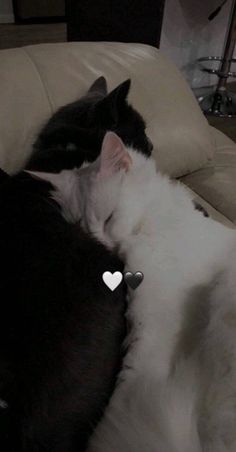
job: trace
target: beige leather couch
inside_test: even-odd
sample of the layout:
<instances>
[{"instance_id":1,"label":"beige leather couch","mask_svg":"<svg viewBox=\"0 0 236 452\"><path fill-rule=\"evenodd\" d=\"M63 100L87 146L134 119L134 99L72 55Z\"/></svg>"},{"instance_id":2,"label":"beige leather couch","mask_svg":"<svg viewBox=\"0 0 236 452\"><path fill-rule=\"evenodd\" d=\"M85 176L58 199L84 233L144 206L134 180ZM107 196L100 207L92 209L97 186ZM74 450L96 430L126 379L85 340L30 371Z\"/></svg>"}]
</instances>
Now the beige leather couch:
<instances>
[{"instance_id":1,"label":"beige leather couch","mask_svg":"<svg viewBox=\"0 0 236 452\"><path fill-rule=\"evenodd\" d=\"M136 44L104 43L67 43L63 44L45 44L0 51L0 167L12 174L22 168L30 153L33 140L40 127L59 106L74 100L83 95L88 87L98 76L103 75L107 78L110 89L129 77L133 80L129 97L130 101L145 117L148 127L148 132L154 144L154 156L159 169L180 180L194 191L194 195L208 210L212 216L232 227L236 224L236 145L222 133L209 126L198 105L190 89L179 72L165 56L152 47Z\"/></svg>"}]
</instances>

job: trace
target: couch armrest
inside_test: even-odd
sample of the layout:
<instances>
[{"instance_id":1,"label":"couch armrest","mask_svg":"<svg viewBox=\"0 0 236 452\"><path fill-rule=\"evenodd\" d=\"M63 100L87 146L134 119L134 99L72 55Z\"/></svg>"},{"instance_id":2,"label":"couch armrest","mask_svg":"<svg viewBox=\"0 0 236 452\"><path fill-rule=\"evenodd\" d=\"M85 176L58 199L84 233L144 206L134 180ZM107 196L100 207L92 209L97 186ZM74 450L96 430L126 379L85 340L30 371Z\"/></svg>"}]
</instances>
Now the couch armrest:
<instances>
[{"instance_id":1,"label":"couch armrest","mask_svg":"<svg viewBox=\"0 0 236 452\"><path fill-rule=\"evenodd\" d=\"M229 219L232 223L236 224L236 144L221 132L213 127L210 128L215 143L216 151L214 157L205 167L186 176L180 179L189 187L206 201L212 205L215 209Z\"/></svg>"}]
</instances>

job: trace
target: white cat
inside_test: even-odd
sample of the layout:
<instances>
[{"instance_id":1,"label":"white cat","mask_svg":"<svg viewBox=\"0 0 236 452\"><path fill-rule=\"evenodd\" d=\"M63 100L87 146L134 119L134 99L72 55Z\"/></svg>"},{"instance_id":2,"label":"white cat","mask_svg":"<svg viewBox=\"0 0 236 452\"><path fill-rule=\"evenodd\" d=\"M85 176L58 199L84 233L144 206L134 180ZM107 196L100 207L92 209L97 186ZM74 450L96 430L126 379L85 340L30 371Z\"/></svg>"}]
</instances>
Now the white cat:
<instances>
[{"instance_id":1,"label":"white cat","mask_svg":"<svg viewBox=\"0 0 236 452\"><path fill-rule=\"evenodd\" d=\"M202 215L194 209L191 198L183 186L173 182L156 171L154 160L146 158L134 150L125 148L121 140L111 131L105 136L100 157L92 164L80 170L64 171L59 175L40 175L52 182L56 188L52 196L62 205L65 218L69 221L80 221L83 227L110 247L117 247L125 259L127 271L143 271L144 280L135 291L130 290L127 317L130 330L127 340L127 352L118 384L102 419L91 439L88 450L94 452L234 452L236 448L236 232Z\"/></svg>"}]
</instances>

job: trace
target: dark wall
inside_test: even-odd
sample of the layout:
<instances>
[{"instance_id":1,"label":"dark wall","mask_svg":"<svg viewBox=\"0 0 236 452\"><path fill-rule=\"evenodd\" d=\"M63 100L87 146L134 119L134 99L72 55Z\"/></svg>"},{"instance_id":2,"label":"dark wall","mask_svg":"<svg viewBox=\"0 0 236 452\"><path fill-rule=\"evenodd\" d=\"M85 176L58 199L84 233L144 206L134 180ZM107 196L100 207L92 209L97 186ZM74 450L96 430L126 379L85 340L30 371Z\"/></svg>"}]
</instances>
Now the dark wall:
<instances>
[{"instance_id":1,"label":"dark wall","mask_svg":"<svg viewBox=\"0 0 236 452\"><path fill-rule=\"evenodd\" d=\"M41 18L46 19L55 18L60 17L65 19L65 0L13 0L13 6L16 22L29 22L40 21Z\"/></svg>"},{"instance_id":2,"label":"dark wall","mask_svg":"<svg viewBox=\"0 0 236 452\"><path fill-rule=\"evenodd\" d=\"M66 5L68 25L68 41L107 41L136 42L148 44L155 46L159 45L164 6L165 0L67 0Z\"/></svg>"}]
</instances>

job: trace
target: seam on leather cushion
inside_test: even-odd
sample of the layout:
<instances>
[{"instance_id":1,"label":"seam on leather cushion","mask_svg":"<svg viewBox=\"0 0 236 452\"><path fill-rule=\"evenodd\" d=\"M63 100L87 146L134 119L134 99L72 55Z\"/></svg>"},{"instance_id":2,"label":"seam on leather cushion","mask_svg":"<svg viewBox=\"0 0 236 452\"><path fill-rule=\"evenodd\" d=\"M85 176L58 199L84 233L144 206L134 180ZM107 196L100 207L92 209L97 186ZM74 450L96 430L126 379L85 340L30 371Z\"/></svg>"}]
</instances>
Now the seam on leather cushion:
<instances>
[{"instance_id":1,"label":"seam on leather cushion","mask_svg":"<svg viewBox=\"0 0 236 452\"><path fill-rule=\"evenodd\" d=\"M40 81L43 88L48 101L49 106L52 114L53 114L54 111L52 101L50 97L50 95L45 82L36 62L32 55L27 49L27 47L24 47L23 50L31 63Z\"/></svg>"}]
</instances>

